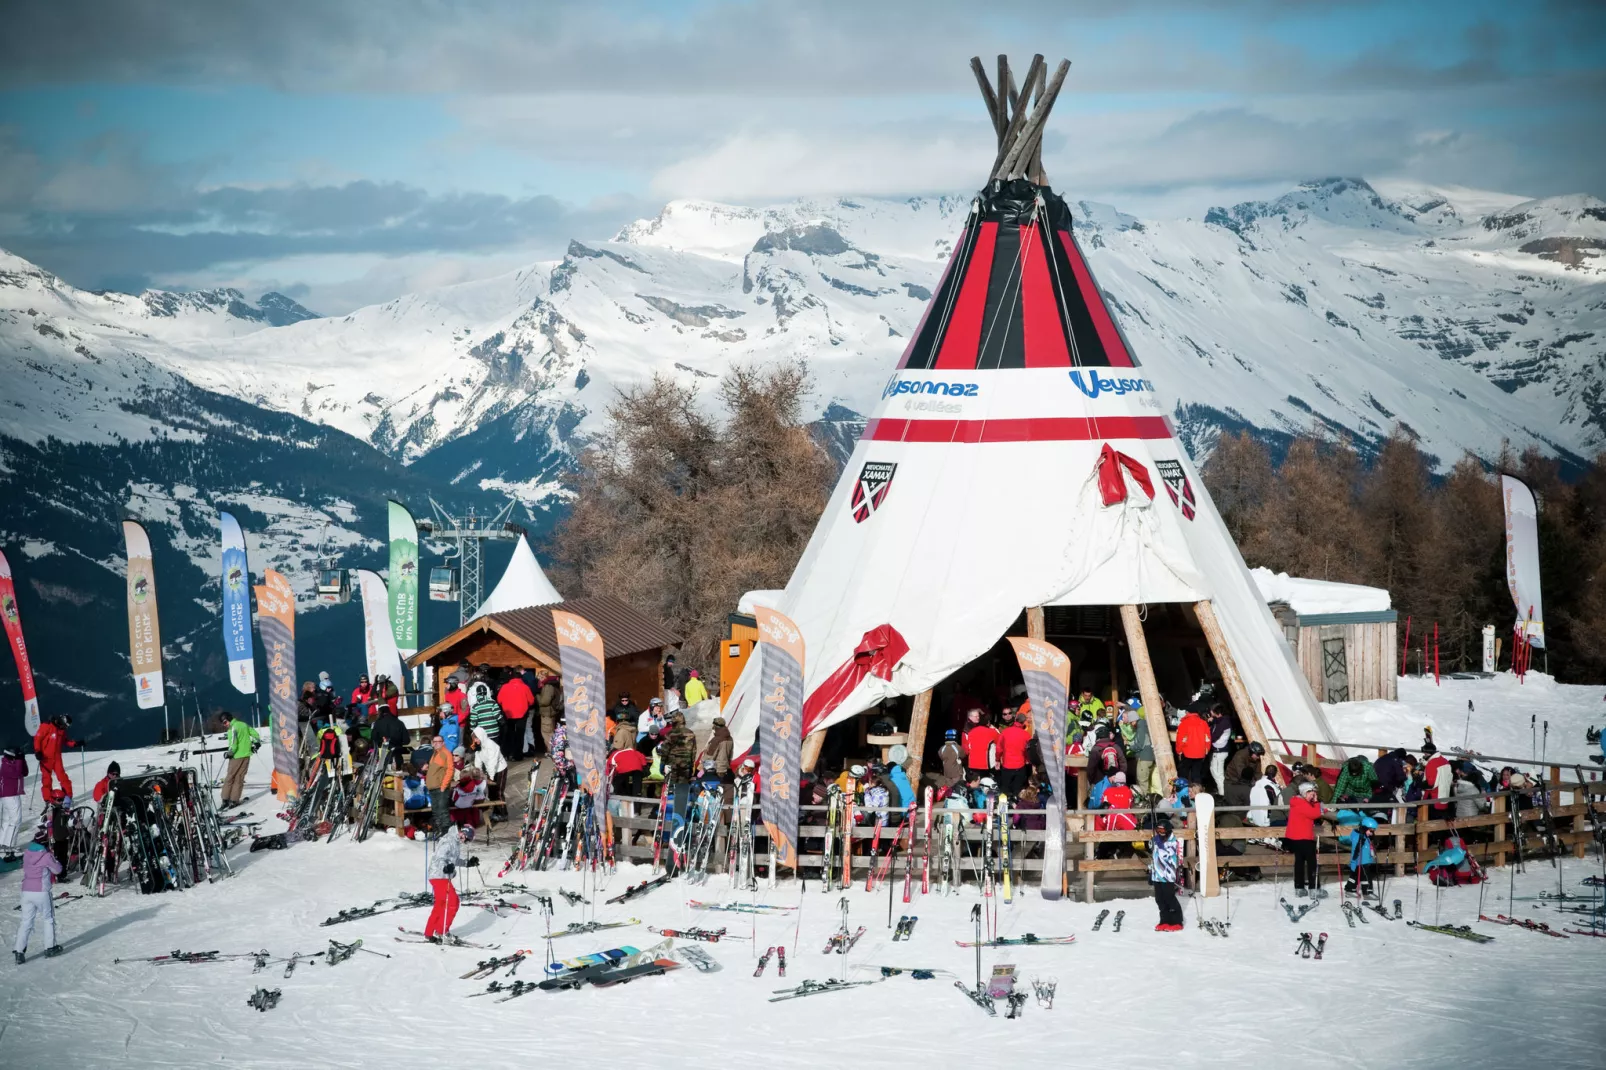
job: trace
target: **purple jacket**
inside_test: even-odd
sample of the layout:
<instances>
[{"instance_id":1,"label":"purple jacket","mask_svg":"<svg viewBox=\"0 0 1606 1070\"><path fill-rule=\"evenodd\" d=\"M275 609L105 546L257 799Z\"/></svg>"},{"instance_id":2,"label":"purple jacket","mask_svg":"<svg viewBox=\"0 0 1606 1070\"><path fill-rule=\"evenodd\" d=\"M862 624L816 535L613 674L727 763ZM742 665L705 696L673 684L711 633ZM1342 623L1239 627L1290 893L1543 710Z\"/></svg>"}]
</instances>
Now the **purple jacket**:
<instances>
[{"instance_id":1,"label":"purple jacket","mask_svg":"<svg viewBox=\"0 0 1606 1070\"><path fill-rule=\"evenodd\" d=\"M0 798L16 797L24 794L24 785L28 770L25 758L6 757L0 760Z\"/></svg>"},{"instance_id":2,"label":"purple jacket","mask_svg":"<svg viewBox=\"0 0 1606 1070\"><path fill-rule=\"evenodd\" d=\"M22 892L48 892L54 884L54 877L62 873L62 865L44 845L31 842L24 852Z\"/></svg>"}]
</instances>

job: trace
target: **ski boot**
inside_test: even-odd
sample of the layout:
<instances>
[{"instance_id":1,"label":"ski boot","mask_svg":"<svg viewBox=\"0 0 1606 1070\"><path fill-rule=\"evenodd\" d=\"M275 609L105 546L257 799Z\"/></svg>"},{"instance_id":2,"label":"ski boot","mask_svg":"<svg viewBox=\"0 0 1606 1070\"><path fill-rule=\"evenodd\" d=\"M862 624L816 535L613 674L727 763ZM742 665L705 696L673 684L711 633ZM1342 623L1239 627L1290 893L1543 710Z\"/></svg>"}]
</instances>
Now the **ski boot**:
<instances>
[{"instance_id":1,"label":"ski boot","mask_svg":"<svg viewBox=\"0 0 1606 1070\"><path fill-rule=\"evenodd\" d=\"M62 954L64 950L61 945L57 944L48 948L44 953L45 957L56 957Z\"/></svg>"},{"instance_id":2,"label":"ski boot","mask_svg":"<svg viewBox=\"0 0 1606 1070\"><path fill-rule=\"evenodd\" d=\"M14 951L14 958L15 962L18 966L25 964L26 960L25 953L20 951Z\"/></svg>"}]
</instances>

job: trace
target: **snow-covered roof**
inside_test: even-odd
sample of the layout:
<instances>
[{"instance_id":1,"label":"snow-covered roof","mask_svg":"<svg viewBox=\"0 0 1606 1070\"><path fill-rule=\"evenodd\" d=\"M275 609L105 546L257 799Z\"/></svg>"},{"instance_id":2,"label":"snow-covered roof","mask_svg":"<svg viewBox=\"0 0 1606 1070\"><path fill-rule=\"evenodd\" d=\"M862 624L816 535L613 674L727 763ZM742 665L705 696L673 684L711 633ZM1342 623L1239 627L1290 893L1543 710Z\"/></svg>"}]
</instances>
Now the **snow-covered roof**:
<instances>
[{"instance_id":1,"label":"snow-covered roof","mask_svg":"<svg viewBox=\"0 0 1606 1070\"><path fill-rule=\"evenodd\" d=\"M476 619L489 614L558 603L564 600L544 574L526 540L521 536L498 584L484 601L475 615Z\"/></svg>"},{"instance_id":2,"label":"snow-covered roof","mask_svg":"<svg viewBox=\"0 0 1606 1070\"><path fill-rule=\"evenodd\" d=\"M1282 573L1274 573L1265 567L1256 567L1250 571L1265 601L1287 603L1299 616L1387 611L1391 608L1390 593L1385 589L1361 585L1295 577Z\"/></svg>"}]
</instances>

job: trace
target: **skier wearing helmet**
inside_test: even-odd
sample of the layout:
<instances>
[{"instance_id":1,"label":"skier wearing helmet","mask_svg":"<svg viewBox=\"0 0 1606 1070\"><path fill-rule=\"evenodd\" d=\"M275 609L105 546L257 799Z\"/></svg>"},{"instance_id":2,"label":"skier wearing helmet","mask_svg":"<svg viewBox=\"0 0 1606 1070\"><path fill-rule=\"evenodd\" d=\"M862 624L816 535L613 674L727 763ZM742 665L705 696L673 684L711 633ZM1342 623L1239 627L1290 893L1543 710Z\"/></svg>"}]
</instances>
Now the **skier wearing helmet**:
<instances>
[{"instance_id":1,"label":"skier wearing helmet","mask_svg":"<svg viewBox=\"0 0 1606 1070\"><path fill-rule=\"evenodd\" d=\"M459 900L453 881L457 868L462 862L463 831L472 836L472 830L451 826L435 842L426 872L434 899L432 910L424 930L426 938L436 942L445 942L457 912Z\"/></svg>"},{"instance_id":2,"label":"skier wearing helmet","mask_svg":"<svg viewBox=\"0 0 1606 1070\"><path fill-rule=\"evenodd\" d=\"M1155 822L1155 833L1150 845L1149 877L1159 912L1159 921L1154 931L1165 932L1183 931L1184 916L1177 897L1177 887L1182 859L1181 843L1173 836L1170 819L1162 814Z\"/></svg>"}]
</instances>

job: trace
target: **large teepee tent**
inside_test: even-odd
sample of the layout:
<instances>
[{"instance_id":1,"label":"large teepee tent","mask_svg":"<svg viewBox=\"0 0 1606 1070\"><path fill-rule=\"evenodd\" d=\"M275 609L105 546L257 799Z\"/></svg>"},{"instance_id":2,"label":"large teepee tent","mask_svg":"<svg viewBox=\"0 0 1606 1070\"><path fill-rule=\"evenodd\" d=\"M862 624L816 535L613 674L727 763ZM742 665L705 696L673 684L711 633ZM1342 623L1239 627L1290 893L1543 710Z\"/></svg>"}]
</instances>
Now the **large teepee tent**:
<instances>
[{"instance_id":1,"label":"large teepee tent","mask_svg":"<svg viewBox=\"0 0 1606 1070\"><path fill-rule=\"evenodd\" d=\"M1170 603L1203 633L1241 724L1275 751L1299 753L1293 739L1332 740L1332 734L1167 415L1187 384L1157 384L1140 367L1111 315L1075 239L1068 205L1045 184L1039 151L1044 124L1070 66L1062 62L1050 78L1039 55L1018 88L1003 56L995 87L977 60L972 61L998 135L998 151L987 185L976 197L945 274L866 428L776 608L800 625L806 644L804 731L815 732L894 696L915 696L916 737L931 688L992 648L1026 611L1028 628L1040 631L1043 606L1118 606L1134 671L1152 716L1159 708L1142 621L1157 604ZM726 710L739 747L754 738L757 706L756 658L736 683Z\"/></svg>"}]
</instances>

